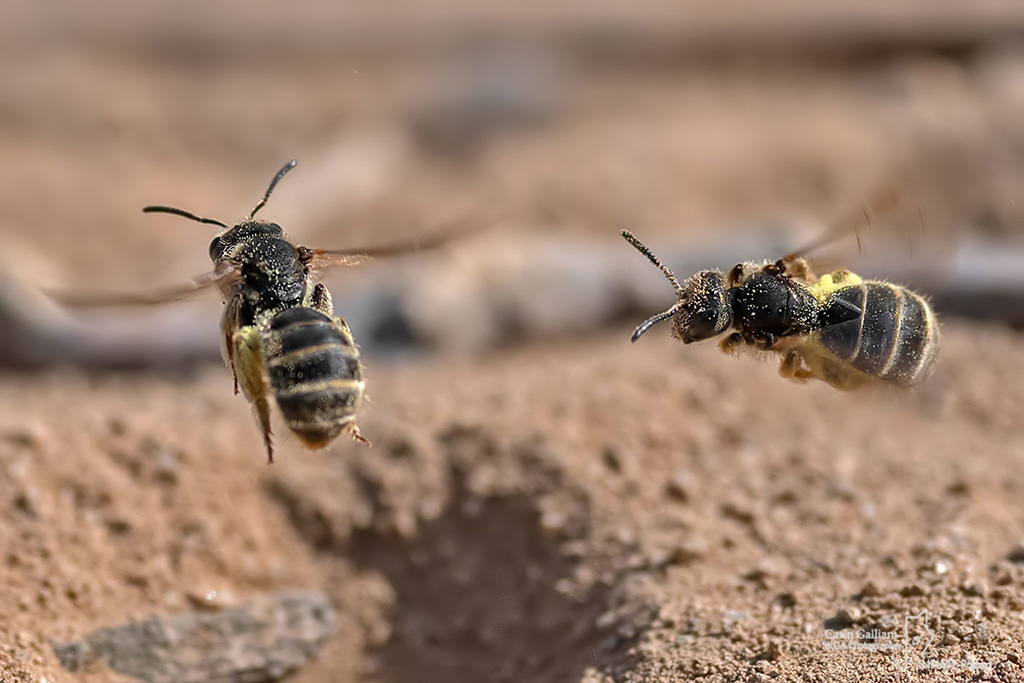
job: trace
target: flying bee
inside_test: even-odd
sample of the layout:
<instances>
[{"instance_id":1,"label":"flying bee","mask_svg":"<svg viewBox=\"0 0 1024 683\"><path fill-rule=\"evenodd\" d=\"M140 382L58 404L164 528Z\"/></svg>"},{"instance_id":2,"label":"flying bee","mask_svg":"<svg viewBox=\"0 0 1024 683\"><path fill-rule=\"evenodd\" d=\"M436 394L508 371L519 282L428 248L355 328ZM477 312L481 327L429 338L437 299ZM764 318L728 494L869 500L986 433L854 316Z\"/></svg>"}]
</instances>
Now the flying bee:
<instances>
[{"instance_id":1,"label":"flying bee","mask_svg":"<svg viewBox=\"0 0 1024 683\"><path fill-rule=\"evenodd\" d=\"M678 299L673 306L641 323L632 334L633 343L656 323L670 319L672 336L687 345L733 331L719 343L721 350L729 355L743 348L780 354L779 375L800 382L815 378L841 390L853 390L871 382L907 388L926 379L935 362L939 344L939 327L931 307L923 297L905 287L881 280L867 280L843 268L817 278L804 255L807 249L792 253L776 261L748 261L736 265L726 274L714 269L700 271L682 283L652 252L627 230L621 235L660 269L672 286Z\"/></svg>"},{"instance_id":2,"label":"flying bee","mask_svg":"<svg viewBox=\"0 0 1024 683\"><path fill-rule=\"evenodd\" d=\"M297 164L293 159L282 167L249 215L235 226L168 206L146 206L145 213L168 213L222 228L208 247L214 270L182 286L140 296L84 297L89 304L161 303L217 285L226 300L221 319L222 353L234 376L236 395L240 388L253 407L270 462L274 462L269 400L272 394L288 428L304 446L315 450L326 446L345 430L355 439L369 445L358 429L356 418L365 387L363 367L352 333L343 317L335 316L330 291L314 278L321 269L335 265L354 265L370 258L390 256L418 249L434 248L453 239L459 231L449 231L427 240L365 249L328 250L308 248L294 244L276 223L254 220L257 213L265 206L278 182Z\"/></svg>"}]
</instances>

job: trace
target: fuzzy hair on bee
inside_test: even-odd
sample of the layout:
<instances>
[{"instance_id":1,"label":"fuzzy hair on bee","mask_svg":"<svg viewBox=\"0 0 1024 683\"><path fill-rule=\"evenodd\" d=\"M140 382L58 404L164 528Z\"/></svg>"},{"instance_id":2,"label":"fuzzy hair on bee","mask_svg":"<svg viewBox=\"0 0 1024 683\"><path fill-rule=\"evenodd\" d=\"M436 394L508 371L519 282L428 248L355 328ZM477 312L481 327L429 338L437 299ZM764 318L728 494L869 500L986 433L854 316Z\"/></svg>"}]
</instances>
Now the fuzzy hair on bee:
<instances>
[{"instance_id":1,"label":"fuzzy hair on bee","mask_svg":"<svg viewBox=\"0 0 1024 683\"><path fill-rule=\"evenodd\" d=\"M273 462L274 449L271 425L271 400L277 407L291 433L308 449L325 448L343 432L368 445L355 422L365 391L364 370L358 347L345 319L335 315L331 294L323 283L315 281L319 272L328 267L356 265L368 259L439 247L465 231L452 229L424 240L361 249L315 250L294 243L276 223L256 219L256 214L265 206L278 183L297 164L293 159L278 171L263 196L246 218L233 226L169 206L146 206L144 213L168 213L222 228L208 247L214 270L186 285L146 296L130 298L132 303L158 303L175 299L183 294L215 286L221 290L225 304L221 318L222 352L234 376L236 395L240 389L252 406L262 435L269 462Z\"/></svg>"},{"instance_id":2,"label":"fuzzy hair on bee","mask_svg":"<svg viewBox=\"0 0 1024 683\"><path fill-rule=\"evenodd\" d=\"M924 380L932 371L938 352L940 335L938 322L926 299L905 287L884 281L865 279L843 268L817 278L806 259L796 252L776 261L742 262L725 274L715 269L701 271L682 282L641 242L627 230L621 235L663 272L677 296L676 304L638 325L630 339L635 342L656 323L669 320L672 336L684 345L720 336L733 329L720 343L720 349L731 355L743 350L780 355L779 375L800 382L815 378L846 392L872 383L908 388Z\"/></svg>"},{"instance_id":3,"label":"fuzzy hair on bee","mask_svg":"<svg viewBox=\"0 0 1024 683\"><path fill-rule=\"evenodd\" d=\"M147 213L169 213L223 228L208 246L214 269L205 279L196 282L197 288L216 283L226 300L221 319L222 353L234 376L236 394L240 389L251 404L264 440L269 462L274 462L270 402L272 396L290 431L308 448L323 448L345 430L355 439L369 444L357 428L356 417L365 386L359 352L345 319L334 315L332 299L325 285L313 281L317 260L356 263L361 257L351 252L317 252L292 243L278 224L256 220L255 215L265 206L278 182L297 164L293 159L279 170L262 198L244 220L233 226L171 207L149 205L142 210Z\"/></svg>"}]
</instances>

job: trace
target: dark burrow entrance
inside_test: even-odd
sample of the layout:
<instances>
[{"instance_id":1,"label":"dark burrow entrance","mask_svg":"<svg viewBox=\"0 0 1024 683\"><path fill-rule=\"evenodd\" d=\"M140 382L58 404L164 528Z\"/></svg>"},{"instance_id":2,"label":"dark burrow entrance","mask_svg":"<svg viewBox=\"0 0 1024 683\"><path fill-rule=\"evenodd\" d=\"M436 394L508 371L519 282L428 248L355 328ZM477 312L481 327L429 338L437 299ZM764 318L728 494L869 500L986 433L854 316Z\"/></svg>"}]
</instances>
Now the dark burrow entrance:
<instances>
[{"instance_id":1,"label":"dark burrow entrance","mask_svg":"<svg viewBox=\"0 0 1024 683\"><path fill-rule=\"evenodd\" d=\"M361 568L379 571L391 582L397 597L392 616L393 634L375 654L378 667L375 678L383 683L486 682L490 681L577 682L588 666L599 666L606 634L595 626L596 618L605 609L607 589L595 589L580 600L555 591L556 582L569 574L571 567L558 550L557 543L542 531L537 511L526 496L479 500L462 498L437 520L423 526L415 538L408 540L385 538L368 531L353 535L347 556Z\"/></svg>"}]
</instances>

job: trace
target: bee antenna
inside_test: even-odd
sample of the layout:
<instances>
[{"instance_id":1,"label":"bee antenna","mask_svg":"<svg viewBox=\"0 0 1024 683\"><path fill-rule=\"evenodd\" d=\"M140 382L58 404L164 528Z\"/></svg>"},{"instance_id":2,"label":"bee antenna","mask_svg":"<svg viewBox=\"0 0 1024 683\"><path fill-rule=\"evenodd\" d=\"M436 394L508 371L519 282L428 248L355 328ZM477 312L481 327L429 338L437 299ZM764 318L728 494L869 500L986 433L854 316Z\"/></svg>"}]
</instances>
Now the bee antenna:
<instances>
[{"instance_id":1,"label":"bee antenna","mask_svg":"<svg viewBox=\"0 0 1024 683\"><path fill-rule=\"evenodd\" d=\"M297 161L293 159L284 165L278 172L270 184L265 194L250 213L248 218L251 220L259 210L265 206L271 194L277 185L287 172L296 166Z\"/></svg>"},{"instance_id":2,"label":"bee antenna","mask_svg":"<svg viewBox=\"0 0 1024 683\"><path fill-rule=\"evenodd\" d=\"M666 266L641 242L631 233L626 230L622 230L621 235L633 246L650 260L655 266L659 268L666 277L674 289L677 294L682 293L682 288L679 282L670 269ZM641 326L644 330L638 328L639 334L634 333L634 340L641 334L652 324L659 321L653 319Z\"/></svg>"},{"instance_id":3,"label":"bee antenna","mask_svg":"<svg viewBox=\"0 0 1024 683\"><path fill-rule=\"evenodd\" d=\"M215 225L226 228L230 227L224 223L215 219L205 218L177 208L162 206L147 206L143 208L143 213L166 213L184 217L197 222Z\"/></svg>"},{"instance_id":4,"label":"bee antenna","mask_svg":"<svg viewBox=\"0 0 1024 683\"><path fill-rule=\"evenodd\" d=\"M636 327L631 337L631 342L635 343L649 328L658 323L671 318L678 312L681 306L681 302L678 302L667 310L653 316Z\"/></svg>"}]
</instances>

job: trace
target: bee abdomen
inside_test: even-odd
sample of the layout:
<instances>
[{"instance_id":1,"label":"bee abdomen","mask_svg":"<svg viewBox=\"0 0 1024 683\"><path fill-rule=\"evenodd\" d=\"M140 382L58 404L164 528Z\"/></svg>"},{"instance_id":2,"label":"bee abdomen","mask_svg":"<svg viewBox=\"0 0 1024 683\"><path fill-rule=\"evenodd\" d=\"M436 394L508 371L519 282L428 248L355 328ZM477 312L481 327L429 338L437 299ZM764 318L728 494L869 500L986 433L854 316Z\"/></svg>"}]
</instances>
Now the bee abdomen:
<instances>
[{"instance_id":1,"label":"bee abdomen","mask_svg":"<svg viewBox=\"0 0 1024 683\"><path fill-rule=\"evenodd\" d=\"M349 334L326 315L313 309L301 307L283 310L271 321L266 365L270 382L279 407L291 430L306 444L314 447L326 445L354 420L364 387L362 367L358 352Z\"/></svg>"},{"instance_id":2,"label":"bee abdomen","mask_svg":"<svg viewBox=\"0 0 1024 683\"><path fill-rule=\"evenodd\" d=\"M355 380L331 380L314 386L302 386L277 394L278 405L292 432L308 445L316 447L325 445L335 438L344 428L355 420L357 408L363 392L363 382Z\"/></svg>"},{"instance_id":3,"label":"bee abdomen","mask_svg":"<svg viewBox=\"0 0 1024 683\"><path fill-rule=\"evenodd\" d=\"M870 281L836 290L822 308L819 318L821 343L831 352L857 370L889 384L908 386L923 380L927 375L936 356L938 337L938 327L930 307L920 296L902 287L885 282Z\"/></svg>"}]
</instances>

